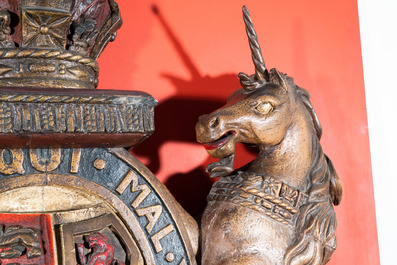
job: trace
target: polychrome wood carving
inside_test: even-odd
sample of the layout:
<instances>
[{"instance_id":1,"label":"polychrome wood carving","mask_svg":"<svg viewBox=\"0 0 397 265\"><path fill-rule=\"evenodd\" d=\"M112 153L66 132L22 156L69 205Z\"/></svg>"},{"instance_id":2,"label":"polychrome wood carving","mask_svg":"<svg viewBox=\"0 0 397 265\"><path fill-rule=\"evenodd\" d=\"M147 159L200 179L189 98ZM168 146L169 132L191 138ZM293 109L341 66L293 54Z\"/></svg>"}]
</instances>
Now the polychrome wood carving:
<instances>
[{"instance_id":1,"label":"polychrome wood carving","mask_svg":"<svg viewBox=\"0 0 397 265\"><path fill-rule=\"evenodd\" d=\"M244 6L243 13L255 68L255 75L239 74L242 89L235 91L229 98L225 106L208 115L201 116L196 126L197 140L204 145L208 153L220 160L207 166L210 177L221 177L213 186L208 197L208 204L203 216L201 225L202 241L202 264L209 265L232 264L326 264L336 247L335 231L336 227L336 218L332 203L338 206L342 195L341 183L330 159L323 153L320 143L322 131L316 114L310 102L308 92L294 83L293 79L275 69L267 70L248 11ZM236 142L259 146L258 157L242 168L235 170L233 166Z\"/></svg>"},{"instance_id":2,"label":"polychrome wood carving","mask_svg":"<svg viewBox=\"0 0 397 265\"><path fill-rule=\"evenodd\" d=\"M198 246L198 227L192 217L185 212L168 191L145 166L123 148L136 145L154 132L153 114L157 101L144 92L107 90L96 90L99 69L96 60L108 42L114 40L116 33L122 22L117 4L112 0L22 0L18 1L0 0L0 220L0 264L92 264L111 265L176 264L181 265L194 264Z\"/></svg>"}]
</instances>

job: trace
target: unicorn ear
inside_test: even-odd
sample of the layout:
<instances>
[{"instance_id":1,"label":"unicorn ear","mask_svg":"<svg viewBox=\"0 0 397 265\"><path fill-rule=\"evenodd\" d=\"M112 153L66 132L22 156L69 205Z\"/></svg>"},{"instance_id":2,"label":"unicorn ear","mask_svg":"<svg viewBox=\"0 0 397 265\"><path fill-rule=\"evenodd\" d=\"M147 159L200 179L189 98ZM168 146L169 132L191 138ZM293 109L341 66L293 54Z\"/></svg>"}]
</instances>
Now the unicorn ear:
<instances>
[{"instance_id":1,"label":"unicorn ear","mask_svg":"<svg viewBox=\"0 0 397 265\"><path fill-rule=\"evenodd\" d=\"M286 91L288 94L288 88L286 79L285 79L283 74L281 74L276 68L272 68L270 72L270 82L280 85L282 89Z\"/></svg>"},{"instance_id":2,"label":"unicorn ear","mask_svg":"<svg viewBox=\"0 0 397 265\"><path fill-rule=\"evenodd\" d=\"M240 80L240 83L245 92L249 93L254 91L263 86L266 82L265 80L257 80L255 75L248 76L247 74L243 73L239 73L238 76Z\"/></svg>"},{"instance_id":3,"label":"unicorn ear","mask_svg":"<svg viewBox=\"0 0 397 265\"><path fill-rule=\"evenodd\" d=\"M313 123L318 139L320 140L322 135L322 128L317 115L310 101L310 94L304 89L297 86L298 96L299 94L302 101L309 113L312 119Z\"/></svg>"}]
</instances>

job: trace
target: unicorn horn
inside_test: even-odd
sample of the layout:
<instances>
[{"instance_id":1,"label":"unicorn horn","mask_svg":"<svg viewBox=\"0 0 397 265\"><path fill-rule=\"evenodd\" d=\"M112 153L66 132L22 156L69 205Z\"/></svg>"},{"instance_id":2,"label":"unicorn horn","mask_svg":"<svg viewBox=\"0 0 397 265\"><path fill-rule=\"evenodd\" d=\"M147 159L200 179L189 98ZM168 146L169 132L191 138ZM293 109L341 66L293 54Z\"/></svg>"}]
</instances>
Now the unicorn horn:
<instances>
[{"instance_id":1,"label":"unicorn horn","mask_svg":"<svg viewBox=\"0 0 397 265\"><path fill-rule=\"evenodd\" d=\"M252 59L255 66L255 73L258 80L261 80L268 81L267 79L268 75L266 67L263 58L258 40L257 35L254 29L252 21L247 7L244 4L243 9L243 17L246 27L246 31L249 41L249 43L252 55Z\"/></svg>"}]
</instances>

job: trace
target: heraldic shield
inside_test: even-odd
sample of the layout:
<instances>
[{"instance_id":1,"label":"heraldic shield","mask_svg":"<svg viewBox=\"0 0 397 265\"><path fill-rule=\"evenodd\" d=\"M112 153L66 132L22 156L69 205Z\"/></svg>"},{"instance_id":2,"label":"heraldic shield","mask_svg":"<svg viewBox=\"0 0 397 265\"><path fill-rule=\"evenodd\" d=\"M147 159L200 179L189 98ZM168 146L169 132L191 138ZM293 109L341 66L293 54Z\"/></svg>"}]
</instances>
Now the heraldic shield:
<instances>
[{"instance_id":1,"label":"heraldic shield","mask_svg":"<svg viewBox=\"0 0 397 265\"><path fill-rule=\"evenodd\" d=\"M96 60L109 41L113 41L122 22L117 4L112 0L64 0L0 0L0 264L58 264L69 265L80 264L115 265L172 264L179 265L196 264L198 229L195 220L184 211L161 182L139 161L127 151L151 135L154 130L154 107L158 102L147 93L134 91L96 90L99 69Z\"/></svg>"}]
</instances>

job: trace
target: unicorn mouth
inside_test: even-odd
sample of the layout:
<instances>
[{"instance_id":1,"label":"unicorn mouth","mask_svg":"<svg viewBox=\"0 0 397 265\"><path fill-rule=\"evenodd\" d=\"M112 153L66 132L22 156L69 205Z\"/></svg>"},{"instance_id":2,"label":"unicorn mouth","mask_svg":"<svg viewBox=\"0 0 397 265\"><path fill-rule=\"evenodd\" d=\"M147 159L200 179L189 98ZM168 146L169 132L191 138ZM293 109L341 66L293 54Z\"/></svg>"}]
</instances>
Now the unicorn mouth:
<instances>
[{"instance_id":1,"label":"unicorn mouth","mask_svg":"<svg viewBox=\"0 0 397 265\"><path fill-rule=\"evenodd\" d=\"M236 131L228 131L219 138L213 142L203 143L204 148L207 150L212 150L217 149L223 146L228 142L236 135Z\"/></svg>"}]
</instances>

